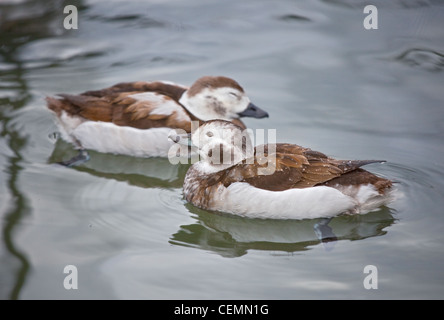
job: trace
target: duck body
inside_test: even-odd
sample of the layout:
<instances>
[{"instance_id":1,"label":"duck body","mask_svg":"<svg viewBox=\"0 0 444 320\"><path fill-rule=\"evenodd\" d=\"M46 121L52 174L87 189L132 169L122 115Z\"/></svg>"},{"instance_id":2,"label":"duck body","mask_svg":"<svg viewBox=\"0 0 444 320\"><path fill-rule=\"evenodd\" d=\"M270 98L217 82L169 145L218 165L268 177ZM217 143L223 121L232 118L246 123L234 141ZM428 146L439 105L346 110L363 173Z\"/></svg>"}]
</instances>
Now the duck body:
<instances>
[{"instance_id":1,"label":"duck body","mask_svg":"<svg viewBox=\"0 0 444 320\"><path fill-rule=\"evenodd\" d=\"M201 77L190 88L180 85L163 81L147 82L134 82L120 83L111 87L95 91L88 91L78 95L64 94L59 94L59 98L47 97L48 108L54 112L57 118L57 122L63 138L80 149L92 149L100 152L131 155L144 157L167 156L172 143L168 138L168 133L173 129L180 129L186 132L191 132L193 120L199 123L218 118L228 120L244 128L246 127L240 119L243 115L260 118L268 116L266 112L262 111L251 103L240 85L232 79L224 77Z\"/></svg>"},{"instance_id":2,"label":"duck body","mask_svg":"<svg viewBox=\"0 0 444 320\"><path fill-rule=\"evenodd\" d=\"M196 206L204 209L224 212L252 218L291 219L305 219L335 216L342 213L362 213L370 211L390 201L392 182L359 168L364 165L382 161L338 160L328 157L322 153L292 144L269 144L253 148L250 157L243 155L234 158L234 164L215 164L209 155L213 156L215 150L220 150L220 155L228 150L233 153L244 153L240 150L232 147L229 136L225 141L221 138L211 147L211 142L201 143L199 149L202 160L192 165L186 174L183 191L185 199ZM200 135L206 136L201 132L210 131L214 137L214 132L225 126L239 132L243 129L223 121L213 121L200 127ZM193 137L193 144L197 138L195 133Z\"/></svg>"}]
</instances>

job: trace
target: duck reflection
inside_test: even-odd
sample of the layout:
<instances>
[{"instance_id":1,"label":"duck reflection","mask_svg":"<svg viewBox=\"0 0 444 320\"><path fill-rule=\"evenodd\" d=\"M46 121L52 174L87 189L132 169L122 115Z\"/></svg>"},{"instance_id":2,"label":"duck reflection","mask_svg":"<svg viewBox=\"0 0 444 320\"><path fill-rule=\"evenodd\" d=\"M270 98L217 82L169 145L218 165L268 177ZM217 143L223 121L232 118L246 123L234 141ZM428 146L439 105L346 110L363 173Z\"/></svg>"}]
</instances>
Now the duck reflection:
<instances>
[{"instance_id":1,"label":"duck reflection","mask_svg":"<svg viewBox=\"0 0 444 320\"><path fill-rule=\"evenodd\" d=\"M184 177L190 165L172 165L167 158L140 158L121 155L106 154L93 151L88 151L91 157L87 162L82 161L81 165L77 165L70 167L76 170L86 172L95 176L121 181L125 181L131 185L146 188L182 188ZM58 164L63 159L74 157L77 152L70 144L60 139L57 139L52 155L48 159L49 163Z\"/></svg>"},{"instance_id":2,"label":"duck reflection","mask_svg":"<svg viewBox=\"0 0 444 320\"><path fill-rule=\"evenodd\" d=\"M24 157L22 153L29 143L29 139L17 123L15 111L24 108L34 97L29 87L28 80L27 60L23 58L23 53L26 49L26 45L34 41L42 40L61 35L65 32L60 22L63 17L60 13L65 4L74 4L83 10L82 0L69 1L65 0L48 0L42 6L42 1L34 0L24 0L22 1L0 1L0 62L2 66L0 74L0 127L2 131L0 139L5 139L5 144L10 151L2 155L5 159L5 167L0 175L0 182L5 184L11 196L8 201L7 208L3 215L1 232L4 248L0 248L0 260L2 264L0 271L0 277L2 284L0 288L0 299L19 299L22 289L26 282L32 265L28 259L26 246L19 246L16 242L15 235L24 217L32 211L28 199L21 189L19 181L23 168L22 164Z\"/></svg>"},{"instance_id":3,"label":"duck reflection","mask_svg":"<svg viewBox=\"0 0 444 320\"><path fill-rule=\"evenodd\" d=\"M268 220L244 218L230 215L204 211L189 204L185 204L189 211L194 214L195 223L182 226L170 239L171 244L196 248L211 251L226 257L239 257L247 254L248 250L261 250L275 252L272 254L288 254L307 250L314 246L321 244L326 251L331 251L339 240L359 240L386 234L386 228L393 224L395 220L390 209L384 206L375 212L368 213L364 215L345 215L327 219L295 220Z\"/></svg>"}]
</instances>

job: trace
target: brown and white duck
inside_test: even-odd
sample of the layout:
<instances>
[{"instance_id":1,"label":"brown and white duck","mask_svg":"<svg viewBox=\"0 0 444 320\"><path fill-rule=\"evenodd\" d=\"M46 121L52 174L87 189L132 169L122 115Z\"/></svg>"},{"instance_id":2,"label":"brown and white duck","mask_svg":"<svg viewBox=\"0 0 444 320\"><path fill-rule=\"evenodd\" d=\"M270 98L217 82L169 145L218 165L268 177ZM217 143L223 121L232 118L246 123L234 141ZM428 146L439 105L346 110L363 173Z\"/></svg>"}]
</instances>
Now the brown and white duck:
<instances>
[{"instance_id":1,"label":"brown and white duck","mask_svg":"<svg viewBox=\"0 0 444 320\"><path fill-rule=\"evenodd\" d=\"M232 79L220 76L206 76L199 79L189 88L169 82L160 81L150 82L136 82L120 83L105 89L94 91L88 91L78 95L64 94L58 94L59 98L47 97L48 108L56 114L62 138L72 143L79 149L91 149L101 152L144 157L167 156L172 143L167 137L171 129L180 129L190 132L192 120L201 122L216 119L231 121L245 129L244 123L239 118L246 117L262 118L269 117L267 113L252 104L241 86Z\"/></svg>"},{"instance_id":2,"label":"brown and white duck","mask_svg":"<svg viewBox=\"0 0 444 320\"><path fill-rule=\"evenodd\" d=\"M201 160L190 167L184 181L183 192L186 200L196 206L205 209L230 213L241 216L254 218L297 219L330 217L343 213L362 213L370 211L392 200L392 182L360 168L364 165L384 161L366 160L336 160L316 151L293 144L282 143L263 145L253 148L246 130L230 122L215 120L203 124L191 136L191 142L198 147ZM183 136L172 137L175 141L187 139Z\"/></svg>"}]
</instances>

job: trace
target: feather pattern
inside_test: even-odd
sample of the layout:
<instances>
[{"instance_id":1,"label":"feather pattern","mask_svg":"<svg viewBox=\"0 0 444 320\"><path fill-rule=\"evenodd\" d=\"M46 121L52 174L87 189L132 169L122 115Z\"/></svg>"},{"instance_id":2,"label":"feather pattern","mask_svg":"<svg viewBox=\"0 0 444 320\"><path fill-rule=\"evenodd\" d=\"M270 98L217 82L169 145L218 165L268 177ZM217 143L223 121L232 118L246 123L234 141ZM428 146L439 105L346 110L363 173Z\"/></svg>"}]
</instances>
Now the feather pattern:
<instances>
[{"instance_id":1,"label":"feather pattern","mask_svg":"<svg viewBox=\"0 0 444 320\"><path fill-rule=\"evenodd\" d=\"M209 164L204 159L190 167L185 178L184 187L184 195L186 200L203 209L224 211L248 216L263 217L269 217L270 203L277 205L273 210L282 211L278 216L282 218L293 218L316 217L334 215L345 211L356 210L365 202L377 198L384 198L389 192L393 184L390 180L379 177L359 167L381 161L377 160L337 160L329 157L322 153L293 144L279 143L255 147L254 158L247 158L233 165L220 170L208 169ZM217 125L233 126L223 121L216 120L203 125L199 128L211 128L210 132L215 132ZM254 190L265 198L247 198L254 195ZM261 170L270 165L274 170L270 171ZM320 201L320 203L308 203L302 199L309 201ZM245 192L244 197L236 192ZM365 188L369 192L358 192ZM240 202L242 198L248 205ZM261 160L267 158L267 163ZM280 203L287 200L286 204Z\"/></svg>"},{"instance_id":2,"label":"feather pattern","mask_svg":"<svg viewBox=\"0 0 444 320\"><path fill-rule=\"evenodd\" d=\"M121 135L128 136L135 134L138 138L143 136L147 139L154 137L159 138L159 132L170 132L166 130L157 130L161 128L180 129L190 133L192 129L192 121L196 121L198 125L209 119L226 119L245 129L245 124L238 118L242 116L265 117L266 113L250 103L242 88L234 80L224 77L213 77L207 76L199 79L189 88L184 86L162 81L146 82L141 81L133 82L124 82L99 90L87 91L77 95L71 94L58 94L58 98L46 97L48 108L56 114L64 138L80 148L108 144L128 143L129 139L121 139ZM99 148L108 152L119 153L125 149L125 154L151 156L148 151L132 149L141 144L130 143L124 146L119 145L114 148ZM230 98L229 94L234 92L240 96L238 100ZM157 129L153 135L145 134L147 130ZM92 140L103 139L116 139L108 142ZM156 144L156 140L142 143L146 147L149 143ZM163 142L163 147L171 147L170 143ZM105 132L113 132L112 136L105 136ZM246 111L251 105L255 112ZM195 117L195 114L203 114L204 118ZM142 131L132 131L125 128L133 128ZM154 150L156 146L149 146L148 150ZM167 154L169 150L164 150L161 154ZM159 156L158 151L152 156ZM96 135L88 136L88 132ZM164 138L168 140L167 133Z\"/></svg>"}]
</instances>

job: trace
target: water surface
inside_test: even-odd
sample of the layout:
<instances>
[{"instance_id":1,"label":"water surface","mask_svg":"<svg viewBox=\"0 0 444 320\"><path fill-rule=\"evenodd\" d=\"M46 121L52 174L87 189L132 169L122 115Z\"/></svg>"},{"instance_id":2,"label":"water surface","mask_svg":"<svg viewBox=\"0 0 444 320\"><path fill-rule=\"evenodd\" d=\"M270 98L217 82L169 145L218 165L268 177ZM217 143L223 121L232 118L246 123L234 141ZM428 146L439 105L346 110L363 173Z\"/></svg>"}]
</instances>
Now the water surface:
<instances>
[{"instance_id":1,"label":"water surface","mask_svg":"<svg viewBox=\"0 0 444 320\"><path fill-rule=\"evenodd\" d=\"M444 224L444 147L444 5L439 1L372 1L378 9L378 30L366 30L363 26L365 1L201 1L21 1L0 2L0 219L2 238L0 249L0 298L5 299L423 299L444 298L444 237L442 231ZM338 216L329 222L335 241L321 241L317 232L323 220L282 221L246 219L197 209L183 201L181 187L188 166L171 166L166 159L142 159L91 152L91 162L70 169L55 164L76 154L72 146L55 138L57 129L50 112L46 110L44 96L60 93L78 93L124 81L147 80L168 80L189 85L201 75L226 75L241 83L253 102L270 113L269 120L246 119L250 128L277 128L277 140L303 145L342 159L386 159L388 163L368 165L368 170L396 181L401 197L388 206L361 216ZM63 29L63 7L73 3L79 10L79 29ZM75 265L78 270L78 290L66 290L63 285L65 265ZM378 290L368 290L363 287L365 265L375 265L378 270Z\"/></svg>"}]
</instances>

